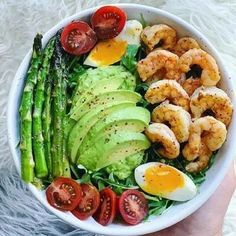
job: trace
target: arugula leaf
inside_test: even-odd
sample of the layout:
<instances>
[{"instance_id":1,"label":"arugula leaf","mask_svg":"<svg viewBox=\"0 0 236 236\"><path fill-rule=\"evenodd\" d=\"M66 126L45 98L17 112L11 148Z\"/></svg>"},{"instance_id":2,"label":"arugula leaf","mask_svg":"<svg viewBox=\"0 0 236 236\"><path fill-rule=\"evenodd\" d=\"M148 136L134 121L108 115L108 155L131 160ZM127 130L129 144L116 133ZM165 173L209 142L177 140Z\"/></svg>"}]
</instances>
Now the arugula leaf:
<instances>
[{"instance_id":1,"label":"arugula leaf","mask_svg":"<svg viewBox=\"0 0 236 236\"><path fill-rule=\"evenodd\" d=\"M110 186L117 194L121 194L125 189L137 189L139 188L136 183L133 175L130 176L124 180L120 180L115 176L111 173L112 174L108 174L103 169L93 173L89 171L85 173L79 178L77 178L77 181L81 183L91 183L94 185L100 190L106 187Z\"/></svg>"},{"instance_id":2,"label":"arugula leaf","mask_svg":"<svg viewBox=\"0 0 236 236\"><path fill-rule=\"evenodd\" d=\"M144 97L145 94L149 87L149 85L145 83L141 83L137 85L135 89L136 92L142 95L142 96L141 100L137 103L137 105L145 108L149 105L149 101L148 103L147 101Z\"/></svg>"},{"instance_id":3,"label":"arugula leaf","mask_svg":"<svg viewBox=\"0 0 236 236\"><path fill-rule=\"evenodd\" d=\"M159 202L155 201L149 201L149 208L148 217L152 215L160 215L172 205L173 205L173 201L165 199L160 200Z\"/></svg>"},{"instance_id":4,"label":"arugula leaf","mask_svg":"<svg viewBox=\"0 0 236 236\"><path fill-rule=\"evenodd\" d=\"M141 12L140 17L140 21L143 27L144 28L148 26L148 24L146 20L145 20L143 15Z\"/></svg>"},{"instance_id":5,"label":"arugula leaf","mask_svg":"<svg viewBox=\"0 0 236 236\"><path fill-rule=\"evenodd\" d=\"M98 183L98 190L100 191L105 188L105 183L104 185L103 181L99 180Z\"/></svg>"},{"instance_id":6,"label":"arugula leaf","mask_svg":"<svg viewBox=\"0 0 236 236\"><path fill-rule=\"evenodd\" d=\"M81 183L91 183L91 178L90 174L86 172L78 181Z\"/></svg>"},{"instance_id":7,"label":"arugula leaf","mask_svg":"<svg viewBox=\"0 0 236 236\"><path fill-rule=\"evenodd\" d=\"M144 95L148 89L149 87L150 86L146 83L141 83L137 85L135 91L141 94L142 95Z\"/></svg>"},{"instance_id":8,"label":"arugula leaf","mask_svg":"<svg viewBox=\"0 0 236 236\"><path fill-rule=\"evenodd\" d=\"M138 45L133 45L131 44L127 46L126 52L124 56L122 57L121 61L121 65L122 65L129 71L133 74L134 72L135 74L137 61L136 57L135 57L138 51L139 47Z\"/></svg>"},{"instance_id":9,"label":"arugula leaf","mask_svg":"<svg viewBox=\"0 0 236 236\"><path fill-rule=\"evenodd\" d=\"M75 65L74 66L71 73L69 74L68 79L70 82L71 83L76 83L77 85L77 81L80 76L84 73L86 72L86 70L83 66L78 63Z\"/></svg>"},{"instance_id":10,"label":"arugula leaf","mask_svg":"<svg viewBox=\"0 0 236 236\"><path fill-rule=\"evenodd\" d=\"M172 205L173 205L174 201L173 201L159 197L151 196L145 193L144 195L145 197L148 201L148 205L149 209L148 214L145 220L146 220L152 215L159 215L161 214Z\"/></svg>"}]
</instances>

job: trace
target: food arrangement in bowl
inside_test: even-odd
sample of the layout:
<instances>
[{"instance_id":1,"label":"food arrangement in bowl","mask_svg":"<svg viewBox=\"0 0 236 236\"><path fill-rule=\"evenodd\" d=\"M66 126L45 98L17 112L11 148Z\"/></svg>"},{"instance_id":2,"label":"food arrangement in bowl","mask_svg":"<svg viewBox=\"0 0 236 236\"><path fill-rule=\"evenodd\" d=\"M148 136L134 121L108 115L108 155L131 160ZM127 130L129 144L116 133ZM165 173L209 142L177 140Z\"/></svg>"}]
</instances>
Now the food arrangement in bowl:
<instances>
[{"instance_id":1,"label":"food arrangement in bowl","mask_svg":"<svg viewBox=\"0 0 236 236\"><path fill-rule=\"evenodd\" d=\"M179 202L184 202L192 199L198 195L198 188L204 182L206 173L213 163L217 152L225 142L228 128L232 118L233 106L228 94L217 86L221 78L218 66L213 56L206 52L197 40L189 36L179 37L176 29L170 25L157 22L146 22L144 17L140 14L140 20L130 19L125 10L115 6L104 6L94 11L88 21L74 20L57 31L43 49L41 40L42 36L38 34L34 40L32 57L25 79L25 85L19 109L20 121L21 176L25 182L34 184L43 191L43 195L51 206L61 211L71 212L80 222L92 217L103 226L122 220L123 224L136 225L149 220L150 216L159 215Z\"/></svg>"}]
</instances>

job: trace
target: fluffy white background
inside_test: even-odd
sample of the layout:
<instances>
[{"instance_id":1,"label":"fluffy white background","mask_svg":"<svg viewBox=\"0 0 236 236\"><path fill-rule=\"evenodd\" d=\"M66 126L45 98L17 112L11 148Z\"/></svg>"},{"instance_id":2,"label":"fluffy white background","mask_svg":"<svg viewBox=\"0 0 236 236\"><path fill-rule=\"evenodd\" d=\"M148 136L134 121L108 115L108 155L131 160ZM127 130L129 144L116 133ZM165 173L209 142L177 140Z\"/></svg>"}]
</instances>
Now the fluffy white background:
<instances>
[{"instance_id":1,"label":"fluffy white background","mask_svg":"<svg viewBox=\"0 0 236 236\"><path fill-rule=\"evenodd\" d=\"M9 88L17 68L26 53L30 48L32 44L32 40L36 32L44 33L55 24L62 19L86 8L101 4L121 2L131 2L155 6L175 14L189 22L207 36L220 52L226 66L231 70L232 75L235 79L236 57L236 1L208 0L200 0L196 1L184 0L148 0L144 1L134 0L121 1L117 0L113 1L91 0L27 0L0 0L0 105L0 236L15 235L23 236L30 235L53 235L57 236L64 235L93 235L81 230L77 230L66 224L50 213L37 201L34 198L21 181L15 170L7 145L6 126L6 107ZM236 195L232 201L225 220L224 233L225 236L236 236Z\"/></svg>"}]
</instances>

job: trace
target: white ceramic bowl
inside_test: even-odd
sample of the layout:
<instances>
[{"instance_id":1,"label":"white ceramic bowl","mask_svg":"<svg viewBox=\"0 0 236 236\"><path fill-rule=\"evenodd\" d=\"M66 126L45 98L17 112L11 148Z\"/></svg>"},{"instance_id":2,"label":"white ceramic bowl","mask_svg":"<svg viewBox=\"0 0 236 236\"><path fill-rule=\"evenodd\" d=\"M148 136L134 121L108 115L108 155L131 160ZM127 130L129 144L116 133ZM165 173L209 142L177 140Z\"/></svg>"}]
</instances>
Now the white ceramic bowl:
<instances>
[{"instance_id":1,"label":"white ceramic bowl","mask_svg":"<svg viewBox=\"0 0 236 236\"><path fill-rule=\"evenodd\" d=\"M117 223L104 227L99 224L91 218L85 221L81 221L73 216L71 213L64 213L53 208L47 202L43 191L37 190L32 184L27 185L36 198L47 208L56 215L73 226L96 233L110 235L140 235L157 231L170 226L182 220L198 209L213 193L224 177L235 155L236 150L234 146L234 140L236 140L236 121L233 119L229 128L227 139L224 145L219 151L214 164L207 173L206 181L201 185L199 194L193 199L187 202L178 204L172 207L160 216L153 216L146 222L141 223L135 226L129 226L121 223ZM216 60L219 66L222 78L220 85L230 97L236 107L235 98L233 94L233 86L231 78L228 75L218 54L211 43L203 35L190 25L177 17L164 11L154 8L141 5L131 4L116 4L125 10L129 19L135 19L140 20L140 14L142 13L145 19L151 24L158 23L164 23L169 25L176 29L179 36L190 36L194 38L200 43L202 48L211 54ZM31 56L31 50L25 57L18 70L13 81L9 97L8 110L8 135L10 148L18 171L20 172L20 153L18 145L19 141L19 116L18 111L24 84L25 75L27 71ZM46 33L43 38L43 45L61 28L73 20L77 19L88 20L90 16L97 8L93 8L81 12L65 19L60 22Z\"/></svg>"}]
</instances>

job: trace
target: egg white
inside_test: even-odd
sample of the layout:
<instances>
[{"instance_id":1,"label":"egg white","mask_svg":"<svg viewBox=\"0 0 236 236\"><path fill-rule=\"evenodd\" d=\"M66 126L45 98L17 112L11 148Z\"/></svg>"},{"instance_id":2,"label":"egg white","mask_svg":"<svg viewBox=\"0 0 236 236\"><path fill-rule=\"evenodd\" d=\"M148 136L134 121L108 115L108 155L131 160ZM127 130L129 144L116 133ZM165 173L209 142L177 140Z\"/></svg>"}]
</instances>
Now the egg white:
<instances>
[{"instance_id":1,"label":"egg white","mask_svg":"<svg viewBox=\"0 0 236 236\"><path fill-rule=\"evenodd\" d=\"M117 40L122 40L127 42L127 44L129 44L140 45L141 39L140 40L140 35L143 29L142 25L139 21L135 20L128 20L125 25L123 29L119 35L114 38Z\"/></svg>"},{"instance_id":2,"label":"egg white","mask_svg":"<svg viewBox=\"0 0 236 236\"><path fill-rule=\"evenodd\" d=\"M183 176L184 182L184 186L176 189L171 192L167 192L162 194L163 195L157 195L159 196L168 199L176 201L186 201L192 199L197 193L197 188L195 184L193 182L187 175L175 168L171 166L168 166L174 169ZM144 176L145 176L145 172L149 167L159 165L165 165L165 164L158 162L151 162L138 166L135 170L135 179L137 183L140 187L141 188L145 185L145 181Z\"/></svg>"}]
</instances>

